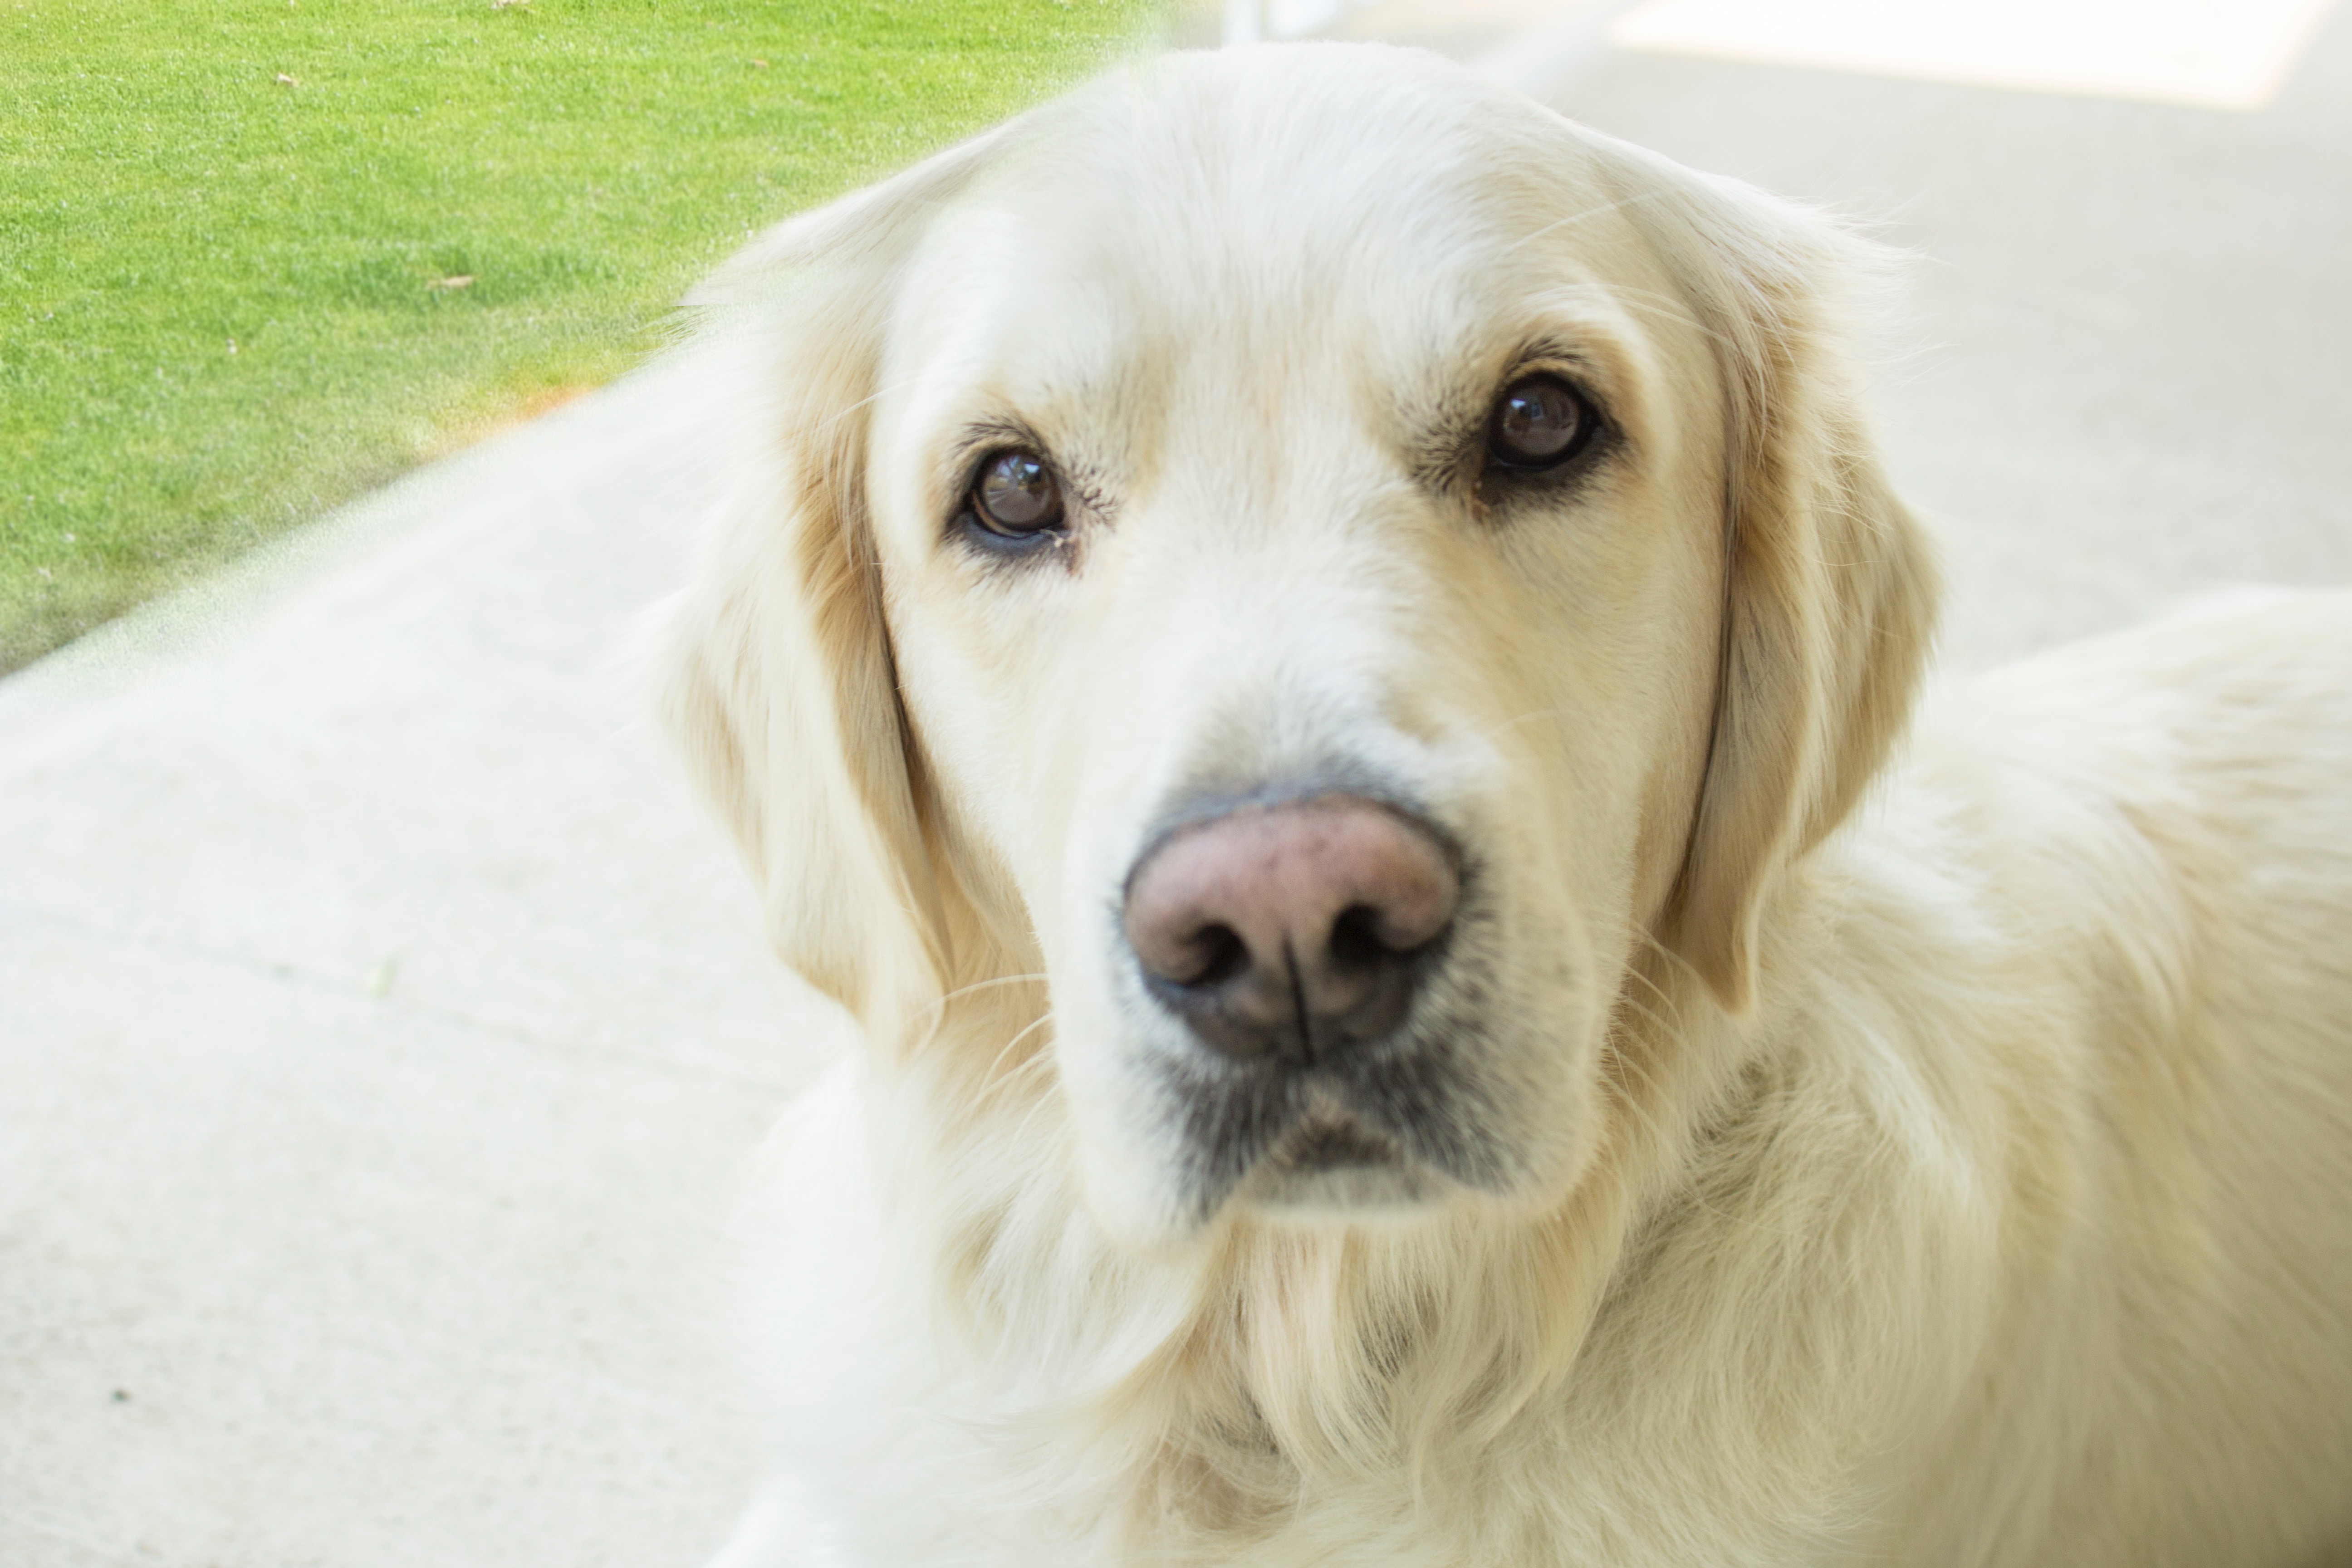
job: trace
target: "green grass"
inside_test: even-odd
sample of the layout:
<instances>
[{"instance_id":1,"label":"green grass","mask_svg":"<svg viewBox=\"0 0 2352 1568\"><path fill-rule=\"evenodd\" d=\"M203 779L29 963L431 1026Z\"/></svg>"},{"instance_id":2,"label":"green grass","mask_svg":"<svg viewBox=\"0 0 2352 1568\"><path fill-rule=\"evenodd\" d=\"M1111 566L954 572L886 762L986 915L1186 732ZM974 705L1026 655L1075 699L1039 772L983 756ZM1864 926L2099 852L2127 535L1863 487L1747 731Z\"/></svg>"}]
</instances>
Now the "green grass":
<instances>
[{"instance_id":1,"label":"green grass","mask_svg":"<svg viewBox=\"0 0 2352 1568\"><path fill-rule=\"evenodd\" d=\"M1159 9L1146 0L0 0L0 669L5 669L483 429L615 374L656 344L672 302L693 278L760 226L916 157L1076 79L1144 34Z\"/></svg>"}]
</instances>

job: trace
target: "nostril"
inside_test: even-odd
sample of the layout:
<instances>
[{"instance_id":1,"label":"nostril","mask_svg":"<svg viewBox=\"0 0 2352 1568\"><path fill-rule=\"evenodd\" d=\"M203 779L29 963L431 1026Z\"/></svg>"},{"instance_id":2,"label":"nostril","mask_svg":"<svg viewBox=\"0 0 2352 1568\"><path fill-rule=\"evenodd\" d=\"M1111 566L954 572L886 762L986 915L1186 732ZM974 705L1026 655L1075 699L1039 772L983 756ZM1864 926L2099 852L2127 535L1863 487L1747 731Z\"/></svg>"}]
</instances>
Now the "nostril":
<instances>
[{"instance_id":1,"label":"nostril","mask_svg":"<svg viewBox=\"0 0 2352 1568\"><path fill-rule=\"evenodd\" d=\"M1398 951L1383 941L1381 933L1383 921L1380 912L1368 904L1358 903L1344 910L1335 921L1328 941L1328 954L1335 966L1343 969L1373 969L1399 955Z\"/></svg>"},{"instance_id":2,"label":"nostril","mask_svg":"<svg viewBox=\"0 0 2352 1568\"><path fill-rule=\"evenodd\" d=\"M1240 974L1249 965L1250 954L1244 941L1229 926L1213 922L1193 932L1185 944L1191 973L1164 974L1160 977L1186 987L1209 988L1220 985Z\"/></svg>"}]
</instances>

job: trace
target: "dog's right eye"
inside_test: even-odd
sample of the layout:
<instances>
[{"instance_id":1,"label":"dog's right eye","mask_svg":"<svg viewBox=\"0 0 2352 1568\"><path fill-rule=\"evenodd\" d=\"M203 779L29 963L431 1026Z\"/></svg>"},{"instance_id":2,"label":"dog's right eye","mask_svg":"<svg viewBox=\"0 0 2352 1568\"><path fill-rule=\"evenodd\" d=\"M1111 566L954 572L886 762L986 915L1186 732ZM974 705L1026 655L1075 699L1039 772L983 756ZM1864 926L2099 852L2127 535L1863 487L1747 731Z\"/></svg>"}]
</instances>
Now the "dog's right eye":
<instances>
[{"instance_id":1,"label":"dog's right eye","mask_svg":"<svg viewBox=\"0 0 2352 1568\"><path fill-rule=\"evenodd\" d=\"M982 461L969 495L969 513L980 530L1007 541L1024 541L1060 528L1065 511L1059 484L1044 458L1033 451L1012 449L995 453Z\"/></svg>"},{"instance_id":2,"label":"dog's right eye","mask_svg":"<svg viewBox=\"0 0 2352 1568\"><path fill-rule=\"evenodd\" d=\"M1560 376L1540 374L1526 376L1506 387L1489 416L1488 458L1493 466L1507 470L1529 472L1559 467L1581 453L1593 436L1599 423L1585 397Z\"/></svg>"}]
</instances>

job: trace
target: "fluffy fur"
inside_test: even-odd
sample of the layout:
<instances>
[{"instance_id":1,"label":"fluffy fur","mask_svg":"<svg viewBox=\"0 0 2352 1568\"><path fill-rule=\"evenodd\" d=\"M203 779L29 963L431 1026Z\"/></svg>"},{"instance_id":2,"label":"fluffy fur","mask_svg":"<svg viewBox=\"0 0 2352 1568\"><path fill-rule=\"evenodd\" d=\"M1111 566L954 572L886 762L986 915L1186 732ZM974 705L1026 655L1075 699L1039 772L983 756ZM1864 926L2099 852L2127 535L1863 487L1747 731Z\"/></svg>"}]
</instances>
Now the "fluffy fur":
<instances>
[{"instance_id":1,"label":"fluffy fur","mask_svg":"<svg viewBox=\"0 0 2352 1568\"><path fill-rule=\"evenodd\" d=\"M852 1014L866 1039L781 1130L756 1228L780 1259L757 1321L774 1367L780 1479L720 1562L781 1564L2308 1564L2352 1535L2352 598L2281 596L2056 652L1912 708L1936 601L1930 552L1879 473L1841 341L1874 258L1821 218L1607 140L1426 57L1334 46L1179 58L1132 69L777 231L705 292L739 368L742 481L674 619L667 714L759 878L782 955ZM1371 781L1439 820L1470 857L1463 932L1410 1028L1428 1068L1404 1112L1427 1155L1410 1200L1304 1208L1206 1173L1181 1031L1139 995L1113 912L1139 847L1182 801L1303 779ZM1531 364L1574 375L1608 417L1606 447L1558 484L1481 474L1475 438L1498 386ZM1051 453L1074 507L1070 534L1038 559L989 558L955 521L975 454L1011 437Z\"/></svg>"}]
</instances>

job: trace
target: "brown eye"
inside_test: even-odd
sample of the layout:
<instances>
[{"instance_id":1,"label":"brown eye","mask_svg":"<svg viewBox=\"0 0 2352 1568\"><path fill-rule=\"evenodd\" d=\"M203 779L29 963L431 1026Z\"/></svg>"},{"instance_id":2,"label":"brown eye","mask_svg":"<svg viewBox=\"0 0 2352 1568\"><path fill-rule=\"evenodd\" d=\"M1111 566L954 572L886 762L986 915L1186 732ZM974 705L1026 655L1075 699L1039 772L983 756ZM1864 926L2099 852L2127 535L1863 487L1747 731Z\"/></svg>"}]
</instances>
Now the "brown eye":
<instances>
[{"instance_id":1,"label":"brown eye","mask_svg":"<svg viewBox=\"0 0 2352 1568\"><path fill-rule=\"evenodd\" d=\"M970 494L973 516L982 527L997 534L1019 537L1036 534L1059 525L1064 512L1059 487L1044 458L1032 452L1015 449L996 453L983 462Z\"/></svg>"},{"instance_id":2,"label":"brown eye","mask_svg":"<svg viewBox=\"0 0 2352 1568\"><path fill-rule=\"evenodd\" d=\"M1525 377L1507 387L1496 403L1490 422L1487 450L1496 463L1503 468L1526 470L1551 468L1575 455L1587 442L1598 421L1587 403L1569 384L1555 375L1540 374Z\"/></svg>"}]
</instances>

